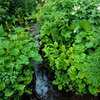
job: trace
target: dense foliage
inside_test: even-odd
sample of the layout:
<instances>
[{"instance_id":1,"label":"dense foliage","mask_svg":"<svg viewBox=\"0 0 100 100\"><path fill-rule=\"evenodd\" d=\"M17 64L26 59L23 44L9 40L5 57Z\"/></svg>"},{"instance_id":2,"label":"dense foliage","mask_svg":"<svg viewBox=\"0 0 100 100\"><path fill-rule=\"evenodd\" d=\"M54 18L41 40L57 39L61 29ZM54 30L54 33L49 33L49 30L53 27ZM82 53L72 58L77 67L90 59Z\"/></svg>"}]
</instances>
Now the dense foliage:
<instances>
[{"instance_id":1,"label":"dense foliage","mask_svg":"<svg viewBox=\"0 0 100 100\"><path fill-rule=\"evenodd\" d=\"M15 15L13 14L23 16L29 14L31 14L33 12L37 5L36 2L36 0L0 0L0 6L2 6L2 7L5 11L6 9L9 15Z\"/></svg>"},{"instance_id":2,"label":"dense foliage","mask_svg":"<svg viewBox=\"0 0 100 100\"><path fill-rule=\"evenodd\" d=\"M10 100L12 96L13 97L15 98L21 96L25 91L25 89L26 85L30 83L32 79L33 69L34 65L32 59L33 59L37 61L41 61L42 60L40 55L38 53L39 48L38 47L35 43L36 39L33 39L32 35L27 33L28 32L24 32L24 29L20 27L14 28L12 33L14 34L8 34L8 33L4 31L2 24L0 27L0 97L4 99ZM16 99L18 100L18 98Z\"/></svg>"},{"instance_id":3,"label":"dense foliage","mask_svg":"<svg viewBox=\"0 0 100 100\"><path fill-rule=\"evenodd\" d=\"M4 26L5 22L8 22L9 24L13 22L14 26L16 22L22 25L25 21L26 18L24 17L27 17L27 19L36 19L34 18L35 14L35 10L38 2L37 0L16 0L18 1L14 0L0 0L0 24L1 22Z\"/></svg>"},{"instance_id":4,"label":"dense foliage","mask_svg":"<svg viewBox=\"0 0 100 100\"><path fill-rule=\"evenodd\" d=\"M21 95L26 92L31 93L30 89L26 86L32 81L34 70L34 63L32 59L41 63L42 59L39 53L38 54L39 48L35 43L38 39L33 36L36 34L29 34L32 30L29 26L29 22L34 22L36 17L38 23L39 28L40 26L40 45L44 45L43 49L42 49L45 54L45 60L47 60L49 64L50 68L55 74L53 83L58 86L59 91L65 88L66 92L71 91L75 92L75 93L80 95L84 94L89 93L96 96L100 93L100 0L5 0L0 0L0 100L18 100ZM36 11L40 11L36 15ZM46 2L43 6L44 1ZM37 10L36 9L37 6Z\"/></svg>"},{"instance_id":5,"label":"dense foliage","mask_svg":"<svg viewBox=\"0 0 100 100\"><path fill-rule=\"evenodd\" d=\"M30 34L30 28L28 24L28 20L30 20L30 19L34 21L35 17L34 17L35 15L33 11L34 8L35 10L36 4L36 0L0 0L0 100L11 100L11 99L15 100L19 100L19 98L23 93L28 92L26 93L31 93L31 92L27 87L28 84L32 81L34 70L34 64L32 60L33 59L36 61L42 61L42 59L38 52L39 50L38 46L34 42L38 40L33 36L36 34ZM22 28L22 24L24 24L24 27L26 26L26 28Z\"/></svg>"},{"instance_id":6,"label":"dense foliage","mask_svg":"<svg viewBox=\"0 0 100 100\"><path fill-rule=\"evenodd\" d=\"M57 85L58 85L58 89L61 90L63 88L67 91L72 90L70 91L76 92L76 94L80 94L90 93L96 96L100 91L100 66L99 68L100 60L100 1L98 0L46 0L46 2L43 7L42 9L41 7L37 16L37 20L39 21L41 37L40 36L41 41L40 44L44 44L44 46L43 50L45 53L45 57L48 58L49 62L50 68L55 71L55 79L57 79L52 82Z\"/></svg>"}]
</instances>

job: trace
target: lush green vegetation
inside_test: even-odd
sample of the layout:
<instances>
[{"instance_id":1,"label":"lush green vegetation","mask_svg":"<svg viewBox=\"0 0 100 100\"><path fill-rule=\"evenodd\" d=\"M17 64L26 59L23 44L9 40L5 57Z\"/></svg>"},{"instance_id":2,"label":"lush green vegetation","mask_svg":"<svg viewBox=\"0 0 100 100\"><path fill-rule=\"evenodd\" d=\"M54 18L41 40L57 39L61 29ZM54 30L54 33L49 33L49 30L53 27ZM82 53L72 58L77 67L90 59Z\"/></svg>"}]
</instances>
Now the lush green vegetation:
<instances>
[{"instance_id":1,"label":"lush green vegetation","mask_svg":"<svg viewBox=\"0 0 100 100\"><path fill-rule=\"evenodd\" d=\"M29 23L33 23L37 19L40 30L41 35L40 36L40 45L44 46L42 50L45 54L43 59L47 60L51 71L55 73L53 84L58 85L59 90L65 89L66 92L70 91L74 92L79 95L91 93L92 95L97 96L100 91L100 0L4 0L0 0L0 100L18 100L21 95L26 92L30 94L31 90L26 86L31 82L33 78L34 69L34 62L31 60L33 59L40 62L43 60L38 52L40 48L34 43L38 40L33 36L36 34L29 34L33 30L29 28ZM46 3L42 6L38 3L43 3Z\"/></svg>"},{"instance_id":2,"label":"lush green vegetation","mask_svg":"<svg viewBox=\"0 0 100 100\"><path fill-rule=\"evenodd\" d=\"M67 93L70 90L76 93L77 94L82 95L80 94L90 93L96 96L100 91L100 66L99 68L100 60L100 1L98 0L51 0L47 0L47 1L41 9L40 7L42 13L38 13L40 19L39 21L41 37L40 36L41 41L40 44L44 44L43 52L45 52L45 57L49 59L48 60L51 70L55 70L55 79L53 82L56 86L57 84L59 90L65 89Z\"/></svg>"},{"instance_id":3,"label":"lush green vegetation","mask_svg":"<svg viewBox=\"0 0 100 100\"><path fill-rule=\"evenodd\" d=\"M11 99L15 100L19 100L19 96L21 96L24 92L31 93L30 89L27 88L27 85L31 82L33 78L34 69L34 64L32 60L33 59L36 61L42 61L42 59L38 52L39 50L38 46L34 43L37 39L32 37L36 34L30 34L30 29L28 24L28 20L30 20L33 22L35 19L35 14L34 12L37 5L36 4L35 0L0 0L0 100L11 100ZM25 27L26 28L21 27L23 24ZM34 13L34 17L33 15Z\"/></svg>"}]
</instances>

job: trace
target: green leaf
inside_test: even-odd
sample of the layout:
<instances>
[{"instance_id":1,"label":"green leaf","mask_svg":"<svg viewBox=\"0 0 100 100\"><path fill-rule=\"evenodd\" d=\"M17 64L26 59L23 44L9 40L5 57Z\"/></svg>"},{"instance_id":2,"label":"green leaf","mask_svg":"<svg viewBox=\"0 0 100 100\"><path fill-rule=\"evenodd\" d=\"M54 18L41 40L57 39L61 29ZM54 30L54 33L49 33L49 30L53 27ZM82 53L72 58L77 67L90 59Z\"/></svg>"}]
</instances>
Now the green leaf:
<instances>
[{"instance_id":1,"label":"green leaf","mask_svg":"<svg viewBox=\"0 0 100 100\"><path fill-rule=\"evenodd\" d=\"M67 31L63 29L61 32L62 33L60 34L66 38L70 38L72 33L71 31Z\"/></svg>"},{"instance_id":2,"label":"green leaf","mask_svg":"<svg viewBox=\"0 0 100 100\"><path fill-rule=\"evenodd\" d=\"M79 86L79 88L83 89L84 87L85 89L85 84L84 83L80 83Z\"/></svg>"},{"instance_id":3,"label":"green leaf","mask_svg":"<svg viewBox=\"0 0 100 100\"><path fill-rule=\"evenodd\" d=\"M21 59L17 61L21 64L27 64L25 65L29 64L29 60L28 57L24 55L20 55L19 58Z\"/></svg>"},{"instance_id":4,"label":"green leaf","mask_svg":"<svg viewBox=\"0 0 100 100\"><path fill-rule=\"evenodd\" d=\"M4 92L5 94L5 96L11 96L14 92L15 91L11 91L13 90L7 88Z\"/></svg>"},{"instance_id":5,"label":"green leaf","mask_svg":"<svg viewBox=\"0 0 100 100\"><path fill-rule=\"evenodd\" d=\"M91 42L86 42L85 45L88 49L89 48L93 47L93 44L95 43Z\"/></svg>"},{"instance_id":6,"label":"green leaf","mask_svg":"<svg viewBox=\"0 0 100 100\"><path fill-rule=\"evenodd\" d=\"M4 54L5 53L4 49L0 49L0 56Z\"/></svg>"},{"instance_id":7,"label":"green leaf","mask_svg":"<svg viewBox=\"0 0 100 100\"><path fill-rule=\"evenodd\" d=\"M20 82L25 80L24 76L20 76L17 78L17 82Z\"/></svg>"},{"instance_id":8,"label":"green leaf","mask_svg":"<svg viewBox=\"0 0 100 100\"><path fill-rule=\"evenodd\" d=\"M11 40L15 40L19 37L18 36L16 33L15 35L11 35Z\"/></svg>"},{"instance_id":9,"label":"green leaf","mask_svg":"<svg viewBox=\"0 0 100 100\"><path fill-rule=\"evenodd\" d=\"M76 38L75 43L81 43L82 37L83 36L77 35L76 34Z\"/></svg>"},{"instance_id":10,"label":"green leaf","mask_svg":"<svg viewBox=\"0 0 100 100\"><path fill-rule=\"evenodd\" d=\"M16 66L15 66L17 71L21 71L24 66L22 65L17 64Z\"/></svg>"},{"instance_id":11,"label":"green leaf","mask_svg":"<svg viewBox=\"0 0 100 100\"><path fill-rule=\"evenodd\" d=\"M19 90L19 94L17 95L22 96L24 92L24 91L25 90Z\"/></svg>"},{"instance_id":12,"label":"green leaf","mask_svg":"<svg viewBox=\"0 0 100 100\"><path fill-rule=\"evenodd\" d=\"M3 25L1 23L0 28L0 34L4 33Z\"/></svg>"},{"instance_id":13,"label":"green leaf","mask_svg":"<svg viewBox=\"0 0 100 100\"><path fill-rule=\"evenodd\" d=\"M3 100L1 97L0 100Z\"/></svg>"},{"instance_id":14,"label":"green leaf","mask_svg":"<svg viewBox=\"0 0 100 100\"><path fill-rule=\"evenodd\" d=\"M18 90L24 90L25 86L26 85L18 85Z\"/></svg>"},{"instance_id":15,"label":"green leaf","mask_svg":"<svg viewBox=\"0 0 100 100\"><path fill-rule=\"evenodd\" d=\"M92 86L93 85L89 85L89 88L88 88L91 94L97 96L97 88Z\"/></svg>"},{"instance_id":16,"label":"green leaf","mask_svg":"<svg viewBox=\"0 0 100 100\"><path fill-rule=\"evenodd\" d=\"M57 28L53 28L50 30L53 41L58 41L59 39L58 29Z\"/></svg>"},{"instance_id":17,"label":"green leaf","mask_svg":"<svg viewBox=\"0 0 100 100\"><path fill-rule=\"evenodd\" d=\"M85 31L90 31L91 29L89 21L85 20L81 21L80 23L82 27L82 29L83 27Z\"/></svg>"},{"instance_id":18,"label":"green leaf","mask_svg":"<svg viewBox=\"0 0 100 100\"><path fill-rule=\"evenodd\" d=\"M62 85L60 83L58 86L59 91L60 90L62 90Z\"/></svg>"},{"instance_id":19,"label":"green leaf","mask_svg":"<svg viewBox=\"0 0 100 100\"><path fill-rule=\"evenodd\" d=\"M24 73L25 75L29 75L33 74L33 71L30 69L24 69Z\"/></svg>"},{"instance_id":20,"label":"green leaf","mask_svg":"<svg viewBox=\"0 0 100 100\"><path fill-rule=\"evenodd\" d=\"M5 89L5 83L3 82L1 83L0 84L0 91L1 91Z\"/></svg>"},{"instance_id":21,"label":"green leaf","mask_svg":"<svg viewBox=\"0 0 100 100\"><path fill-rule=\"evenodd\" d=\"M60 82L55 80L54 79L53 84L58 85L59 83Z\"/></svg>"},{"instance_id":22,"label":"green leaf","mask_svg":"<svg viewBox=\"0 0 100 100\"><path fill-rule=\"evenodd\" d=\"M32 76L28 76L30 77L28 79L24 81L24 84L28 84L31 83L31 82L33 78Z\"/></svg>"},{"instance_id":23,"label":"green leaf","mask_svg":"<svg viewBox=\"0 0 100 100\"><path fill-rule=\"evenodd\" d=\"M36 61L42 62L43 60L40 54L36 53L32 58Z\"/></svg>"},{"instance_id":24,"label":"green leaf","mask_svg":"<svg viewBox=\"0 0 100 100\"><path fill-rule=\"evenodd\" d=\"M10 41L9 40L5 40L1 42L3 43L1 44L3 48L8 48L10 45Z\"/></svg>"},{"instance_id":25,"label":"green leaf","mask_svg":"<svg viewBox=\"0 0 100 100\"><path fill-rule=\"evenodd\" d=\"M11 49L11 54L14 55L19 55L19 49L13 49L12 51Z\"/></svg>"}]
</instances>

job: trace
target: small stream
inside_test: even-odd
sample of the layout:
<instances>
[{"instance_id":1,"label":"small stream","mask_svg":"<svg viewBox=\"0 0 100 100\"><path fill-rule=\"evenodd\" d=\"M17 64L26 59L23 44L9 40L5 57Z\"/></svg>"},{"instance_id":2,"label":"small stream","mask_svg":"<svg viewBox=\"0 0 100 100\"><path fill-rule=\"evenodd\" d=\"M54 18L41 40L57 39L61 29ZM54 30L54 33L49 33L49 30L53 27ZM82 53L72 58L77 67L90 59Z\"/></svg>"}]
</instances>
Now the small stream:
<instances>
[{"instance_id":1,"label":"small stream","mask_svg":"<svg viewBox=\"0 0 100 100\"><path fill-rule=\"evenodd\" d=\"M43 65L46 65L42 62L43 63L37 62L33 60L35 64L34 67L35 75L35 79L34 79L32 84L31 82L31 86L33 90L34 91L35 91L32 95L28 97L28 99L25 97L21 100L26 100L24 99L28 100L99 100L98 98L94 98L93 96L93 99L90 95L82 96L76 96L71 93L67 93L64 91L63 90L61 91L58 90L57 86L53 85L52 82L48 77L48 73L49 73L48 69ZM34 24L31 26L35 29L32 33L32 34L35 33L36 35L35 37L37 38L39 35L39 29L36 28L36 24ZM39 46L39 42L38 39L35 43ZM49 76L52 78L52 75ZM36 96L31 96L34 95Z\"/></svg>"},{"instance_id":2,"label":"small stream","mask_svg":"<svg viewBox=\"0 0 100 100\"><path fill-rule=\"evenodd\" d=\"M49 81L47 73L47 69L46 69L44 65L43 67L44 64L39 62L35 62L34 68L36 80L35 85L35 89L37 97L41 100L65 100L65 97L64 99L62 98L61 97L61 96L57 90L56 88L55 90L55 88L52 83L52 82ZM39 46L39 42L38 39L35 43ZM35 37L37 38L38 36L39 38L39 34L38 33Z\"/></svg>"}]
</instances>

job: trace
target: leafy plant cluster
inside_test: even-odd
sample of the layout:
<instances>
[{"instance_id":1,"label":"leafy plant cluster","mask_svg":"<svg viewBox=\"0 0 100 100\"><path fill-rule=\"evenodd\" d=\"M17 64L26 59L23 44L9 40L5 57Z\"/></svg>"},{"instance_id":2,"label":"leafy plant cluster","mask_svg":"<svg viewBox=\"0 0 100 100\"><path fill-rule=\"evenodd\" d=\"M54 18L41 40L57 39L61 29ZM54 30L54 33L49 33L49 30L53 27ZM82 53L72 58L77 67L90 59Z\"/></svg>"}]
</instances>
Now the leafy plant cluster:
<instances>
[{"instance_id":1,"label":"leafy plant cluster","mask_svg":"<svg viewBox=\"0 0 100 100\"><path fill-rule=\"evenodd\" d=\"M27 85L32 81L34 70L34 64L32 60L33 59L36 61L42 61L42 59L38 52L39 50L38 46L35 43L36 40L37 42L37 38L33 38L35 34L30 34L30 30L31 32L32 30L29 26L28 22L30 19L33 23L35 19L35 13L33 12L33 8L34 10L36 6L36 0L0 0L0 100L11 100L11 99L15 100L19 100L19 98L22 94L26 92L30 94L30 89L27 88ZM25 27L25 28L22 27L23 23ZM27 15L28 13L29 15L29 16Z\"/></svg>"},{"instance_id":2,"label":"leafy plant cluster","mask_svg":"<svg viewBox=\"0 0 100 100\"><path fill-rule=\"evenodd\" d=\"M15 15L13 14L23 16L29 14L31 14L33 12L37 5L36 2L36 0L16 0L18 1L14 0L0 0L0 4L3 8L4 9L8 10L8 13L11 15Z\"/></svg>"},{"instance_id":3,"label":"leafy plant cluster","mask_svg":"<svg viewBox=\"0 0 100 100\"><path fill-rule=\"evenodd\" d=\"M42 61L42 59L40 55L38 53L39 48L38 47L35 43L36 40L37 39L32 37L32 34L30 34L27 32L25 32L25 29L21 27L13 28L13 30L11 34L9 34L3 29L3 25L0 25L0 100L11 100L12 96L13 97L18 100L18 97L22 95L23 93L29 91L26 89L26 85L30 83L32 80L32 76L34 72L33 70L34 64L32 60L33 59L37 61Z\"/></svg>"},{"instance_id":4,"label":"leafy plant cluster","mask_svg":"<svg viewBox=\"0 0 100 100\"><path fill-rule=\"evenodd\" d=\"M37 0L16 0L18 1L14 0L0 0L0 23L2 23L4 25L7 21L9 24L12 23L15 25L16 22L22 25L23 24L25 23L26 19L32 20L30 19L34 20L35 18L35 10L38 2L35 1Z\"/></svg>"},{"instance_id":5,"label":"leafy plant cluster","mask_svg":"<svg viewBox=\"0 0 100 100\"><path fill-rule=\"evenodd\" d=\"M35 43L36 39L33 39L32 34L28 34L28 32L25 32L23 28L19 27L15 28L14 26L12 34L7 34L9 33L5 32L2 25L0 25L0 98L7 99L12 99L10 98L17 94L17 97L22 95L25 91L25 89L26 85L30 83L32 79L33 69L34 65L32 59L36 60L37 61L41 61L42 59L40 55L38 53L39 48L38 47Z\"/></svg>"},{"instance_id":6,"label":"leafy plant cluster","mask_svg":"<svg viewBox=\"0 0 100 100\"><path fill-rule=\"evenodd\" d=\"M37 15L37 19L39 23L41 36L40 37L41 40L40 45L44 44L43 52L45 52L45 57L48 58L49 63L51 70L55 70L55 79L53 82L56 86L57 84L60 91L63 87L67 92L70 90L76 93L82 95L80 94L90 93L96 96L100 91L100 73L99 69L100 69L99 65L100 61L100 10L100 1L98 0L46 0L46 2Z\"/></svg>"}]
</instances>

